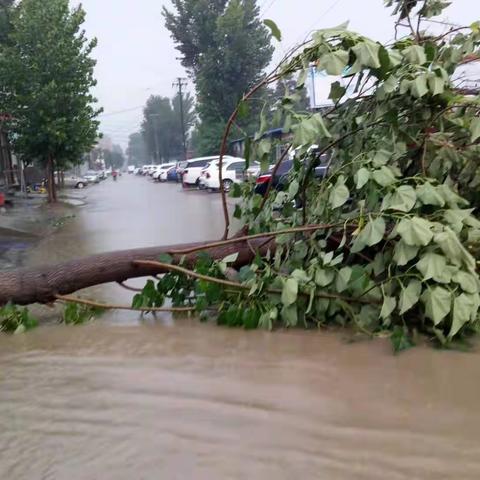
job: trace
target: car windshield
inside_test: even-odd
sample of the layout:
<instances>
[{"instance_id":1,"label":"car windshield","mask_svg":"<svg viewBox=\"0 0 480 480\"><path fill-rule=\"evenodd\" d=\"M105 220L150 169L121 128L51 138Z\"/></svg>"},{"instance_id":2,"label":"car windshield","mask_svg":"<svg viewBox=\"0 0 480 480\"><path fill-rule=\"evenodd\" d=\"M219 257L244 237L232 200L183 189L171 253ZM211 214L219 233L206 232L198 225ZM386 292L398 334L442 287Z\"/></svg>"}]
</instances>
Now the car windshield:
<instances>
[{"instance_id":1,"label":"car windshield","mask_svg":"<svg viewBox=\"0 0 480 480\"><path fill-rule=\"evenodd\" d=\"M184 161L185 162L180 162L179 164L179 168L186 168L188 164L188 162Z\"/></svg>"},{"instance_id":2,"label":"car windshield","mask_svg":"<svg viewBox=\"0 0 480 480\"><path fill-rule=\"evenodd\" d=\"M96 172L94 171L89 170L88 172L87 170L87 175L96 175Z\"/></svg>"}]
</instances>

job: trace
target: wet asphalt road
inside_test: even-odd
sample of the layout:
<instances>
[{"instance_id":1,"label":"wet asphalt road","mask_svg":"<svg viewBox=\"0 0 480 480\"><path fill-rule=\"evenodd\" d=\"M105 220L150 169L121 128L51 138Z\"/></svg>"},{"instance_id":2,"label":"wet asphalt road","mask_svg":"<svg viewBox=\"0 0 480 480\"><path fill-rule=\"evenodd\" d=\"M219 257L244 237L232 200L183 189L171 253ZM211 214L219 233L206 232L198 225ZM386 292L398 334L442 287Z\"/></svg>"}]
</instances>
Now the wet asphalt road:
<instances>
[{"instance_id":1,"label":"wet asphalt road","mask_svg":"<svg viewBox=\"0 0 480 480\"><path fill-rule=\"evenodd\" d=\"M149 177L124 175L115 183L111 178L97 185L90 186L80 193L86 198L86 205L81 207L70 207L71 217L54 233L45 237L40 243L27 252L22 261L23 266L34 266L57 263L98 253L120 250L219 239L224 230L224 220L220 194L195 190L184 190L180 184L153 182ZM130 306L132 293L114 284L92 287L80 294L87 298L103 302L111 302ZM135 312L109 312L102 318L115 323L137 323L139 319ZM143 287L146 279L136 279L127 282L134 287ZM169 315L164 315L164 319L170 319Z\"/></svg>"},{"instance_id":2,"label":"wet asphalt road","mask_svg":"<svg viewBox=\"0 0 480 480\"><path fill-rule=\"evenodd\" d=\"M220 195L194 190L184 191L180 184L153 182L150 178L127 175L123 175L116 183L111 178L97 185L90 186L84 191L87 205L72 210L75 218L68 222L57 233L46 239L39 248L41 254L30 256L29 264L51 263L81 256L117 250L213 239L218 238L223 231L223 215Z\"/></svg>"}]
</instances>

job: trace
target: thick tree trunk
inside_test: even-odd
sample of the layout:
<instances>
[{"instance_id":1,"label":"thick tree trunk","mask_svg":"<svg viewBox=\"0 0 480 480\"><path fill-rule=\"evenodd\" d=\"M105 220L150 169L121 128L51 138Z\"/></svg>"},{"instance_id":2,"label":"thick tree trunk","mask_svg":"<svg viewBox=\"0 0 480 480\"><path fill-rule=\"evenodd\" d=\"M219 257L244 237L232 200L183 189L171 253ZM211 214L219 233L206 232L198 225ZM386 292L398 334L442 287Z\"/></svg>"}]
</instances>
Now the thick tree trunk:
<instances>
[{"instance_id":1,"label":"thick tree trunk","mask_svg":"<svg viewBox=\"0 0 480 480\"><path fill-rule=\"evenodd\" d=\"M134 261L145 260L158 260L159 254L205 245L205 243L157 247L113 252L70 261L59 265L20 269L9 271L0 272L0 306L10 302L19 305L26 305L34 303L49 303L55 300L55 295L67 295L88 287L113 282L122 282L128 279L149 276L166 272L161 269L135 265ZM250 247L244 242L217 247L207 251L214 259L221 259L228 255L238 252L238 258L233 267L239 267L248 263L253 259L252 249L260 249L263 255L271 243L265 244L265 239L259 239L250 242ZM193 267L197 253L186 255L185 262L186 267ZM180 261L180 256L175 256L174 261Z\"/></svg>"}]
</instances>

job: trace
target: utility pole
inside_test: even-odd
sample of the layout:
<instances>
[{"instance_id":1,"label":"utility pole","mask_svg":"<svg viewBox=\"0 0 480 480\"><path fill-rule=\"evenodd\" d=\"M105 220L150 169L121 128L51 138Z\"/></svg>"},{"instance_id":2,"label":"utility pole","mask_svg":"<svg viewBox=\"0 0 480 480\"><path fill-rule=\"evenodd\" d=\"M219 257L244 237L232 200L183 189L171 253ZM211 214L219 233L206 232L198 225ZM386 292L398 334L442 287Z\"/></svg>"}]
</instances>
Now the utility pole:
<instances>
[{"instance_id":1,"label":"utility pole","mask_svg":"<svg viewBox=\"0 0 480 480\"><path fill-rule=\"evenodd\" d=\"M179 88L178 89L180 104L180 111L181 129L182 133L183 153L183 160L187 159L186 131L185 124L184 115L183 92L183 88L187 86L187 78L178 77L176 81L173 83L173 87Z\"/></svg>"}]
</instances>

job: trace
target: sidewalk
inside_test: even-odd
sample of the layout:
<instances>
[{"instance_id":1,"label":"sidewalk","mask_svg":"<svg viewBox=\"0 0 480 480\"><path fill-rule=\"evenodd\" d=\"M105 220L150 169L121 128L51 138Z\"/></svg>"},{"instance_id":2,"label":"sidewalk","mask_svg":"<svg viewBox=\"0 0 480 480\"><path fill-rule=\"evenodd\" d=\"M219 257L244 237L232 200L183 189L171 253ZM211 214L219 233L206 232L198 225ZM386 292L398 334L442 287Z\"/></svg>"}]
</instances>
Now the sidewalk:
<instances>
[{"instance_id":1,"label":"sidewalk","mask_svg":"<svg viewBox=\"0 0 480 480\"><path fill-rule=\"evenodd\" d=\"M40 241L53 233L69 218L75 216L76 207L86 205L86 197L82 195L76 195L72 192L61 192L59 196L59 203L54 205L46 204L46 195L38 194L30 194L26 197L20 194L9 197L10 204L0 209L0 268L15 268L22 265L24 253Z\"/></svg>"}]
</instances>

